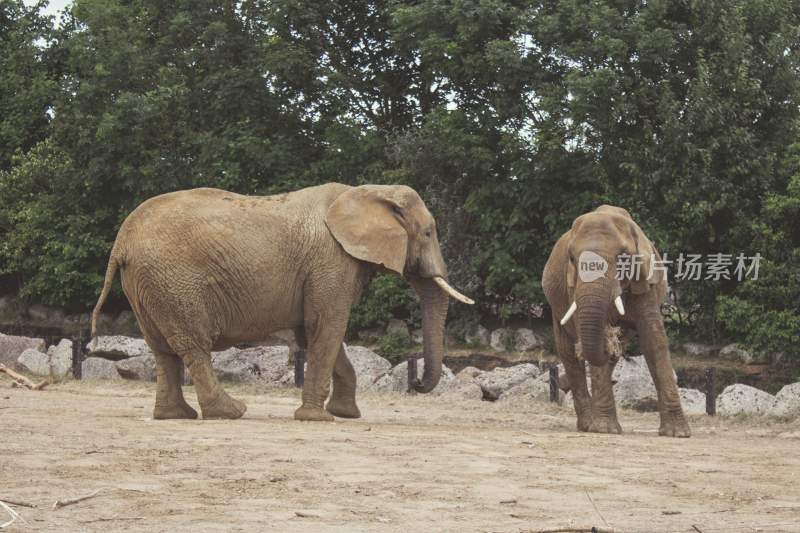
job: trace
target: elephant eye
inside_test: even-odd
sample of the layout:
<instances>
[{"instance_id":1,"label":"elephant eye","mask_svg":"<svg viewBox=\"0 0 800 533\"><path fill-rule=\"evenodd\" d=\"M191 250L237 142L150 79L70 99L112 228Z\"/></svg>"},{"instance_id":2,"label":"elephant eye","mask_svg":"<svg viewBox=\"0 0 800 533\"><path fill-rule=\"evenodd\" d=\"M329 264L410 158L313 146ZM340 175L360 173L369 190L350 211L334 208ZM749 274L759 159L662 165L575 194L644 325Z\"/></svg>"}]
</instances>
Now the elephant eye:
<instances>
[{"instance_id":1,"label":"elephant eye","mask_svg":"<svg viewBox=\"0 0 800 533\"><path fill-rule=\"evenodd\" d=\"M393 212L398 215L401 216L403 215L402 209L398 206L393 204L392 207Z\"/></svg>"},{"instance_id":2,"label":"elephant eye","mask_svg":"<svg viewBox=\"0 0 800 533\"><path fill-rule=\"evenodd\" d=\"M432 231L433 230L429 229L425 232L425 236L427 237L431 237L432 233Z\"/></svg>"}]
</instances>

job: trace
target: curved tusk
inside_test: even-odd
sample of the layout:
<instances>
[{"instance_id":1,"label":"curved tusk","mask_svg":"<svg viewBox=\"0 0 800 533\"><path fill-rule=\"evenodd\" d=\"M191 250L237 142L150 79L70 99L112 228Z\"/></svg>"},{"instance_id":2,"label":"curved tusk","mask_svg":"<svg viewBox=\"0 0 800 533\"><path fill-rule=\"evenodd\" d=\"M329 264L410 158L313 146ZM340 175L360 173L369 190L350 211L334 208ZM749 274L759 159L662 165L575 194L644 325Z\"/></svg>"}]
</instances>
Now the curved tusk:
<instances>
[{"instance_id":1,"label":"curved tusk","mask_svg":"<svg viewBox=\"0 0 800 533\"><path fill-rule=\"evenodd\" d=\"M565 325L571 318L577 309L577 304L573 301L572 305L569 308L560 322L560 325Z\"/></svg>"},{"instance_id":2,"label":"curved tusk","mask_svg":"<svg viewBox=\"0 0 800 533\"><path fill-rule=\"evenodd\" d=\"M625 311L623 303L621 296L617 296L614 301L615 306L617 310L620 315L624 315Z\"/></svg>"},{"instance_id":3,"label":"curved tusk","mask_svg":"<svg viewBox=\"0 0 800 533\"><path fill-rule=\"evenodd\" d=\"M465 296L457 291L448 284L443 278L437 276L433 278L433 279L441 289L453 298L461 302L470 305L474 305L475 301Z\"/></svg>"}]
</instances>

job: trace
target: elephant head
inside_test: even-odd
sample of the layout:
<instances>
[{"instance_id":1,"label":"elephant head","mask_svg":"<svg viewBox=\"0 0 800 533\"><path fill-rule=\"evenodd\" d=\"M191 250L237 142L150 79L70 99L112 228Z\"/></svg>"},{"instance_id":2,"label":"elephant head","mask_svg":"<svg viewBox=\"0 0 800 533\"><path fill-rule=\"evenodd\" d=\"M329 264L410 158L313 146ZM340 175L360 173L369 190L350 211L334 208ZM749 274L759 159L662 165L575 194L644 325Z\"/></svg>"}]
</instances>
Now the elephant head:
<instances>
[{"instance_id":1,"label":"elephant head","mask_svg":"<svg viewBox=\"0 0 800 533\"><path fill-rule=\"evenodd\" d=\"M444 352L444 330L448 307L448 295L470 305L475 302L455 291L447 282L447 269L440 250L435 221L418 194L411 188L404 186L365 185L350 189L338 196L328 209L326 223L333 236L348 254L360 260L379 265L404 277L414 288L421 302L425 367L422 380L414 384L415 391L426 393L434 389L440 379Z\"/></svg>"},{"instance_id":2,"label":"elephant head","mask_svg":"<svg viewBox=\"0 0 800 533\"><path fill-rule=\"evenodd\" d=\"M625 313L623 294L643 295L661 282L661 276L653 275L651 261L658 258L657 253L648 239L626 210L616 207L604 205L592 212L578 217L569 231L566 264L566 282L571 304L561 321L564 326L575 315L577 322L576 328L583 358L593 365L600 366L608 363L605 339L606 328L611 322L615 322ZM617 264L621 256L627 258L627 264L633 267L627 275L617 276Z\"/></svg>"}]
</instances>

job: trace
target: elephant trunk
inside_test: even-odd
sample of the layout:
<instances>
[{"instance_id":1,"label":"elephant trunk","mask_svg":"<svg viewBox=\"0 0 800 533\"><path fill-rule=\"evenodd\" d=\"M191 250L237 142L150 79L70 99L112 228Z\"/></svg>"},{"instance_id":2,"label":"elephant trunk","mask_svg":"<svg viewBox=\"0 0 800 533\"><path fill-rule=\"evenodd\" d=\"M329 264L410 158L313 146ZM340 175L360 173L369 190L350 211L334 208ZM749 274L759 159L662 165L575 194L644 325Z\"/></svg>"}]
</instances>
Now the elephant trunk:
<instances>
[{"instance_id":1,"label":"elephant trunk","mask_svg":"<svg viewBox=\"0 0 800 533\"><path fill-rule=\"evenodd\" d=\"M441 376L444 351L444 336L445 324L449 302L449 297L432 278L423 278L409 277L409 281L416 291L420 301L422 316L424 368L422 380L412 384L416 392L427 393L433 390L437 385Z\"/></svg>"},{"instance_id":2,"label":"elephant trunk","mask_svg":"<svg viewBox=\"0 0 800 533\"><path fill-rule=\"evenodd\" d=\"M590 283L584 283L575 290L575 301L577 305L578 334L581 347L581 353L584 359L594 366L602 366L608 364L609 358L606 352L605 331L608 320L608 316L612 299L612 285L605 280L601 279Z\"/></svg>"}]
</instances>

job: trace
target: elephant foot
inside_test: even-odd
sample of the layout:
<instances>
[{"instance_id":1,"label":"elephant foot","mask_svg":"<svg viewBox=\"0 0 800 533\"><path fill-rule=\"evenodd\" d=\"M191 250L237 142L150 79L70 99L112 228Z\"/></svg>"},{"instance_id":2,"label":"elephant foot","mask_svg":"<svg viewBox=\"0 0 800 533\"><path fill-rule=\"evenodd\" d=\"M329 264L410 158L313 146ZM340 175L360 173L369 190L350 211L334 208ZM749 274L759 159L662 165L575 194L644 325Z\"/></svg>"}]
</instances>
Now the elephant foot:
<instances>
[{"instance_id":1,"label":"elephant foot","mask_svg":"<svg viewBox=\"0 0 800 533\"><path fill-rule=\"evenodd\" d=\"M578 431L583 432L588 432L590 427L592 423L592 419L591 415L586 415L580 416L580 414L577 418L577 427Z\"/></svg>"},{"instance_id":2,"label":"elephant foot","mask_svg":"<svg viewBox=\"0 0 800 533\"><path fill-rule=\"evenodd\" d=\"M219 395L213 400L205 404L201 404L201 409L204 419L238 419L246 412L247 408L246 404L229 396L225 391L220 391Z\"/></svg>"},{"instance_id":3,"label":"elephant foot","mask_svg":"<svg viewBox=\"0 0 800 533\"><path fill-rule=\"evenodd\" d=\"M184 401L176 404L156 404L153 413L153 418L158 420L171 419L198 419L198 413Z\"/></svg>"},{"instance_id":4,"label":"elephant foot","mask_svg":"<svg viewBox=\"0 0 800 533\"><path fill-rule=\"evenodd\" d=\"M619 434L622 434L622 428L615 417L593 417L587 431L594 433Z\"/></svg>"},{"instance_id":5,"label":"elephant foot","mask_svg":"<svg viewBox=\"0 0 800 533\"><path fill-rule=\"evenodd\" d=\"M682 412L675 413L666 413L661 415L661 422L658 435L663 436L683 438L687 438L691 436L691 431L689 425Z\"/></svg>"},{"instance_id":6,"label":"elephant foot","mask_svg":"<svg viewBox=\"0 0 800 533\"><path fill-rule=\"evenodd\" d=\"M319 421L330 422L334 421L334 416L327 411L319 407L303 405L295 411L294 416L295 420L306 421Z\"/></svg>"},{"instance_id":7,"label":"elephant foot","mask_svg":"<svg viewBox=\"0 0 800 533\"><path fill-rule=\"evenodd\" d=\"M360 411L354 400L344 400L332 398L325 407L327 411L337 417L354 419L362 417Z\"/></svg>"}]
</instances>

